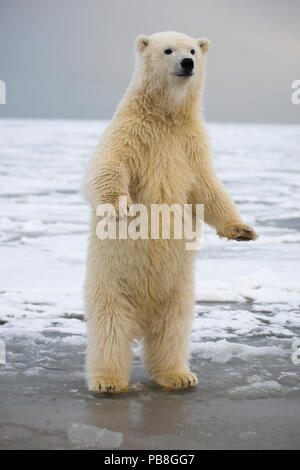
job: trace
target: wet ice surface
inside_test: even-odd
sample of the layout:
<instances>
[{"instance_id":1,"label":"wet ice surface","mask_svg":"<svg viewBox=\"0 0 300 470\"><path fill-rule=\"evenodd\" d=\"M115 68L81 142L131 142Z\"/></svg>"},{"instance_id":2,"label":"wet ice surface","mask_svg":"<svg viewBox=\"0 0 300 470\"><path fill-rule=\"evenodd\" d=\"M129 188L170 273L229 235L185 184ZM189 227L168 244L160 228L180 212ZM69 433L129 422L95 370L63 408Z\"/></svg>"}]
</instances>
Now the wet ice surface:
<instances>
[{"instance_id":1,"label":"wet ice surface","mask_svg":"<svg viewBox=\"0 0 300 470\"><path fill-rule=\"evenodd\" d=\"M261 237L254 243L242 244L218 239L212 230L207 229L204 246L197 259L195 319L192 332L192 369L198 374L199 386L195 389L179 392L163 391L148 378L141 363L139 345L135 349L131 390L119 396L93 396L87 392L83 373L86 337L82 306L82 288L89 210L80 197L79 188L83 169L105 124L100 122L56 121L0 121L0 254L1 260L0 337L6 344L6 365L0 365L0 448L165 448L178 449L201 448L299 448L300 438L300 366L292 363L292 343L300 337L300 274L299 269L300 247L300 126L229 125L213 124L210 129L218 172L238 204L246 223L253 224Z\"/></svg>"}]
</instances>

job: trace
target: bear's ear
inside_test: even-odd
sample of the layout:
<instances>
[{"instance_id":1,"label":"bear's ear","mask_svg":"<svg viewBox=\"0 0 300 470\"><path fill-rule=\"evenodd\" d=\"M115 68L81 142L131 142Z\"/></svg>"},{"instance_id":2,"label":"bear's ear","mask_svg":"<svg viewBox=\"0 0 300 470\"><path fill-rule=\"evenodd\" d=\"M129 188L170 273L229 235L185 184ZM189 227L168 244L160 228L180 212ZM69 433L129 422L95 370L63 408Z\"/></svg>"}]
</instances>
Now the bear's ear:
<instances>
[{"instance_id":1,"label":"bear's ear","mask_svg":"<svg viewBox=\"0 0 300 470\"><path fill-rule=\"evenodd\" d=\"M202 53L206 53L208 50L210 46L210 42L207 38L203 37L203 38L198 39L198 44L201 49L204 52Z\"/></svg>"},{"instance_id":2,"label":"bear's ear","mask_svg":"<svg viewBox=\"0 0 300 470\"><path fill-rule=\"evenodd\" d=\"M149 38L147 36L141 35L136 38L136 42L137 48L140 53L142 53L147 46L148 46L149 42Z\"/></svg>"}]
</instances>

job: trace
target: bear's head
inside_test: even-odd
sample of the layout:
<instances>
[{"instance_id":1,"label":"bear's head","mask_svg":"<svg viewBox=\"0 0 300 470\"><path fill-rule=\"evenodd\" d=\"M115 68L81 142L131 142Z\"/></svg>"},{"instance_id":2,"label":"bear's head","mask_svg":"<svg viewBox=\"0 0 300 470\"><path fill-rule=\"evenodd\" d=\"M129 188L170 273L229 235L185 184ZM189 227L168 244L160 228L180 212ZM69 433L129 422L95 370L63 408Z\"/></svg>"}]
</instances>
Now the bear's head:
<instances>
[{"instance_id":1,"label":"bear's head","mask_svg":"<svg viewBox=\"0 0 300 470\"><path fill-rule=\"evenodd\" d=\"M142 35L137 37L136 41L137 49L137 55L136 78L149 89L153 91L158 90L164 90L168 95L171 91L173 95L184 97L189 92L199 90L202 86L205 64L205 55L209 48L210 42L207 38L194 39L186 35L175 32L162 32L147 36Z\"/></svg>"}]
</instances>

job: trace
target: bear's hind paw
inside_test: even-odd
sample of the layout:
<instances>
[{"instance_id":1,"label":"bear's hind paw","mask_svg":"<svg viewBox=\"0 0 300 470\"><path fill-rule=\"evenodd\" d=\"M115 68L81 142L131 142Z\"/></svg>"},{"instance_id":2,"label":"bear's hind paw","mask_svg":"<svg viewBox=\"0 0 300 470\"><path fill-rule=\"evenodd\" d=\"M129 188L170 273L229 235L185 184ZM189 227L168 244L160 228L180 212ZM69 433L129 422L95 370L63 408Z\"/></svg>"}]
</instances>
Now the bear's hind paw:
<instances>
[{"instance_id":1,"label":"bear's hind paw","mask_svg":"<svg viewBox=\"0 0 300 470\"><path fill-rule=\"evenodd\" d=\"M128 381L122 378L116 377L97 376L89 379L89 391L96 393L118 393L123 392L128 390Z\"/></svg>"},{"instance_id":2,"label":"bear's hind paw","mask_svg":"<svg viewBox=\"0 0 300 470\"><path fill-rule=\"evenodd\" d=\"M191 372L172 372L163 374L152 377L157 383L167 389L172 390L178 390L196 386L198 382L196 375Z\"/></svg>"}]
</instances>

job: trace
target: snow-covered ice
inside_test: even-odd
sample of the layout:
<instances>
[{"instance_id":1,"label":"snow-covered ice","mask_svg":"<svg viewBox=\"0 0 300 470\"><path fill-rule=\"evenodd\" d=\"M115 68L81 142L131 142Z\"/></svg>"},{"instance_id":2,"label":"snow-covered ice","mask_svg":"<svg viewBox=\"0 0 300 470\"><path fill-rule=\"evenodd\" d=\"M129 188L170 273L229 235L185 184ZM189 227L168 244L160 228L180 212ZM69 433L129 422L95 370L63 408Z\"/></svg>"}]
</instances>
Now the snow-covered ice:
<instances>
[{"instance_id":1,"label":"snow-covered ice","mask_svg":"<svg viewBox=\"0 0 300 470\"><path fill-rule=\"evenodd\" d=\"M73 423L68 431L69 441L76 447L81 448L79 449L86 448L94 447L101 449L116 449L120 447L123 441L123 434L118 432L113 432L107 429L103 428L98 428L94 426L80 424L78 423Z\"/></svg>"},{"instance_id":2,"label":"snow-covered ice","mask_svg":"<svg viewBox=\"0 0 300 470\"><path fill-rule=\"evenodd\" d=\"M84 276L89 210L79 192L84 168L107 122L95 121L0 120L0 339L6 343L6 364L0 365L1 395L0 416L6 438L2 439L1 447L30 447L30 441L37 447L45 445L52 447L68 446L68 432L74 422L81 426L94 426L125 434L121 448L167 445L197 446L201 448L227 444L216 436L223 426L214 429L211 416L207 418L208 427L199 416L201 401L206 400L220 414L219 399L229 410L240 401L246 411L255 400L267 399L270 413L275 412L271 400L278 401L299 431L300 416L298 407L291 411L300 393L300 366L292 362L293 344L300 336L300 126L217 124L209 124L218 173L238 205L245 221L254 226L259 236L257 242L243 243L220 240L211 228L206 228L204 245L197 257L195 319L192 330L192 364L199 378L199 388L180 395L161 391L149 381L141 365L139 344L135 349L132 393L117 399L92 397L87 393L83 375L86 334L82 304L82 287ZM227 445L262 446L262 428L245 428L239 423ZM149 403L154 400L170 428L152 426L141 433L136 431L137 421L146 423ZM66 413L65 422L53 418L51 404L59 403L60 414ZM30 420L26 413L37 401L43 409ZM83 409L102 407L102 418L95 421L91 413ZM190 411L178 417L180 406L169 404L183 401ZM116 410L123 418L127 403L128 409L122 425L113 415ZM288 429L280 442L293 443ZM64 406L60 397L68 397L73 407ZM173 413L174 421L170 422L168 412ZM43 437L40 428L49 429ZM74 415L74 406L82 411Z\"/></svg>"}]
</instances>

